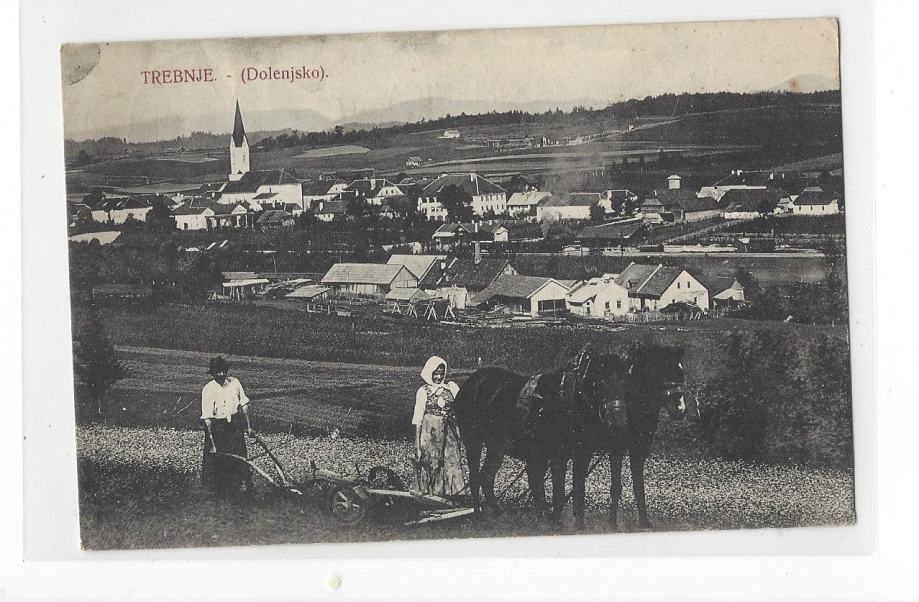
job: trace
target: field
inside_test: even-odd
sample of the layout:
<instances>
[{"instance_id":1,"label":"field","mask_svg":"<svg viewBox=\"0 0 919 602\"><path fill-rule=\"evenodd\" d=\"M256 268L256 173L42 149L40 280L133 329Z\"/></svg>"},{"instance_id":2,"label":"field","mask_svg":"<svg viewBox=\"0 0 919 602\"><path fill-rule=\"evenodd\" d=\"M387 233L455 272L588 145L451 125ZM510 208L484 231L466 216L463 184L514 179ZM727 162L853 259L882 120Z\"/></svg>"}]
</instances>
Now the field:
<instances>
[{"instance_id":1,"label":"field","mask_svg":"<svg viewBox=\"0 0 919 602\"><path fill-rule=\"evenodd\" d=\"M397 508L378 517L367 526L345 529L332 525L323 512L321 494L309 495L302 505L275 496L262 482L255 498L235 508L215 506L200 487L201 432L191 430L97 426L77 428L82 546L88 549L108 549L374 541L459 537L490 537L571 533L570 517L560 530L530 508L527 500L507 504L507 512L480 525L465 517L451 522L407 528L401 523L412 517L410 511ZM848 524L855 522L852 472L841 470L759 466L737 462L689 461L654 455L645 467L649 513L658 530L728 529ZM375 464L392 467L409 483L409 443L401 441L319 437L308 438L268 435L268 441L296 478L307 470L312 459L322 468L351 474L357 465L365 471ZM609 470L605 461L599 464L587 483L587 533L608 533L607 521ZM505 501L514 500L523 490L520 481L507 488L521 465L509 460L499 474L496 489ZM637 531L631 486L626 465L619 529Z\"/></svg>"},{"instance_id":2,"label":"field","mask_svg":"<svg viewBox=\"0 0 919 602\"><path fill-rule=\"evenodd\" d=\"M363 154L369 152L368 148L360 146L348 145L342 145L344 146L326 147L313 149L302 152L294 156L297 158L318 158L354 154Z\"/></svg>"}]
</instances>

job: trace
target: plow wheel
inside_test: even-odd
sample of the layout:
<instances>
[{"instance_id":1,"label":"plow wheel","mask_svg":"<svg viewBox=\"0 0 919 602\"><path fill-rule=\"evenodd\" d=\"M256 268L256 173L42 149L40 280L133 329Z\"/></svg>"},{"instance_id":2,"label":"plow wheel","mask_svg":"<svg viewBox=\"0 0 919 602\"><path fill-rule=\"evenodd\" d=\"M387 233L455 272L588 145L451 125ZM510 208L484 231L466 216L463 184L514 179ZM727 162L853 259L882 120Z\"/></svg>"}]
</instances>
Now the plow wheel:
<instances>
[{"instance_id":1,"label":"plow wheel","mask_svg":"<svg viewBox=\"0 0 919 602\"><path fill-rule=\"evenodd\" d=\"M368 496L360 494L355 488L347 486L337 486L330 491L328 501L328 510L331 517L335 522L343 526L356 526L365 521L369 515L371 500Z\"/></svg>"}]
</instances>

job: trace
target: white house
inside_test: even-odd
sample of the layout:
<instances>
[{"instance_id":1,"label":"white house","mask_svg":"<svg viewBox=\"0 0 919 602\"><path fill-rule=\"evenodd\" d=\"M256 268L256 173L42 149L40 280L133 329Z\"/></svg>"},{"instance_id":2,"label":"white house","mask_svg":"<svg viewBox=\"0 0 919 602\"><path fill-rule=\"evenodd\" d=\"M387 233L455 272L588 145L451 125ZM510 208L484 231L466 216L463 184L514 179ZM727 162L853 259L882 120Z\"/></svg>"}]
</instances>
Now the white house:
<instances>
[{"instance_id":1,"label":"white house","mask_svg":"<svg viewBox=\"0 0 919 602\"><path fill-rule=\"evenodd\" d=\"M491 307L498 305L506 305L512 312L528 314L533 317L544 315L559 315L567 312L566 299L570 286L551 278L532 276L502 274L488 287L473 297L471 303L476 306Z\"/></svg>"},{"instance_id":2,"label":"white house","mask_svg":"<svg viewBox=\"0 0 919 602\"><path fill-rule=\"evenodd\" d=\"M107 196L99 206L91 212L93 221L105 223L123 224L130 220L145 222L147 213L152 209L152 204L142 197L111 197Z\"/></svg>"},{"instance_id":3,"label":"white house","mask_svg":"<svg viewBox=\"0 0 919 602\"><path fill-rule=\"evenodd\" d=\"M707 288L684 268L659 265L638 264L633 262L614 279L616 283L628 290L631 308L638 311L645 310L660 310L672 303L678 302L691 303L702 309L709 309L709 297Z\"/></svg>"},{"instance_id":4,"label":"white house","mask_svg":"<svg viewBox=\"0 0 919 602\"><path fill-rule=\"evenodd\" d=\"M423 280L429 272L437 263L446 259L446 255L400 254L392 254L387 262L389 265L401 265L407 268L417 277L419 281Z\"/></svg>"},{"instance_id":5,"label":"white house","mask_svg":"<svg viewBox=\"0 0 919 602\"><path fill-rule=\"evenodd\" d=\"M460 138L460 134L459 130L453 129L446 129L440 137L440 138L447 139L456 139Z\"/></svg>"},{"instance_id":6,"label":"white house","mask_svg":"<svg viewBox=\"0 0 919 602\"><path fill-rule=\"evenodd\" d=\"M791 204L792 211L794 215L817 216L835 215L840 213L840 201L839 196L834 193L826 191L819 187L807 187L795 198Z\"/></svg>"},{"instance_id":7,"label":"white house","mask_svg":"<svg viewBox=\"0 0 919 602\"><path fill-rule=\"evenodd\" d=\"M347 187L345 193L349 193L355 197L364 199L369 204L375 206L380 206L387 198L403 196L403 192L397 185L386 179L382 178L366 178L353 181Z\"/></svg>"},{"instance_id":8,"label":"white house","mask_svg":"<svg viewBox=\"0 0 919 602\"><path fill-rule=\"evenodd\" d=\"M770 214L775 212L783 195L777 188L765 188L743 189L736 188L729 190L722 195L720 203L723 208L723 218L728 219L753 219L762 215Z\"/></svg>"},{"instance_id":9,"label":"white house","mask_svg":"<svg viewBox=\"0 0 919 602\"><path fill-rule=\"evenodd\" d=\"M624 315L630 311L629 290L616 282L614 274L604 274L603 276L592 278L588 281L577 284L570 290L566 298L566 303L570 313L585 317L604 317L614 315Z\"/></svg>"},{"instance_id":10,"label":"white house","mask_svg":"<svg viewBox=\"0 0 919 602\"><path fill-rule=\"evenodd\" d=\"M213 208L214 202L207 199L190 199L172 211L175 220L177 229L182 230L208 230L208 218L214 216L215 212Z\"/></svg>"},{"instance_id":11,"label":"white house","mask_svg":"<svg viewBox=\"0 0 919 602\"><path fill-rule=\"evenodd\" d=\"M507 212L510 217L535 217L538 205L545 199L552 196L549 191L534 191L517 192L512 194L507 202Z\"/></svg>"},{"instance_id":12,"label":"white house","mask_svg":"<svg viewBox=\"0 0 919 602\"><path fill-rule=\"evenodd\" d=\"M536 218L538 222L572 219L585 220L590 218L591 207L598 205L602 207L605 213L611 212L611 201L600 193L596 192L580 192L556 196L550 196L538 204L536 210Z\"/></svg>"},{"instance_id":13,"label":"white house","mask_svg":"<svg viewBox=\"0 0 919 602\"><path fill-rule=\"evenodd\" d=\"M487 213L504 214L507 209L507 201L504 189L487 179L474 173L463 174L444 174L424 187L418 199L418 211L424 213L428 220L445 221L447 217L447 213L440 200L445 188L452 185L462 189L471 197L471 206L474 215L483 216Z\"/></svg>"}]
</instances>

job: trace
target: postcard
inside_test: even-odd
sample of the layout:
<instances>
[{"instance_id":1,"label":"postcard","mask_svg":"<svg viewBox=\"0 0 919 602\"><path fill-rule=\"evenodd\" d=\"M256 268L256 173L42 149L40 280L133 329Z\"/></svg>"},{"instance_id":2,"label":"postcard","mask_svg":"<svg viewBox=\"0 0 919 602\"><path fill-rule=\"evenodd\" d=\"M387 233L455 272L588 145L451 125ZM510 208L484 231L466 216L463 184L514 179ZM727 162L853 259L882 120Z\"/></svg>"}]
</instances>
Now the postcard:
<instances>
[{"instance_id":1,"label":"postcard","mask_svg":"<svg viewBox=\"0 0 919 602\"><path fill-rule=\"evenodd\" d=\"M856 524L846 231L838 24L832 19L782 20L66 44L61 49L80 530L83 549L100 550L842 526Z\"/></svg>"}]
</instances>

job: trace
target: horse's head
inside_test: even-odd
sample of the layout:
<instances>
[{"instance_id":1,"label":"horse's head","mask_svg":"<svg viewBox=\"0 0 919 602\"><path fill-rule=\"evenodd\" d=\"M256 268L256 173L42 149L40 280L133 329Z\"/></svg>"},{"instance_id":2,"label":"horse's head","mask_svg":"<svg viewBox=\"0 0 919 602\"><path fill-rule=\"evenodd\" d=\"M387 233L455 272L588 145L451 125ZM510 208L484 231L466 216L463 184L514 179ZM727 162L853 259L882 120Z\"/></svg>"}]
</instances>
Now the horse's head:
<instances>
[{"instance_id":1,"label":"horse's head","mask_svg":"<svg viewBox=\"0 0 919 602\"><path fill-rule=\"evenodd\" d=\"M626 372L630 377L631 393L639 395L648 401L656 401L666 408L673 419L681 419L685 416L687 407L684 392L684 384L685 374L683 364L684 351L682 347L663 345L635 343L631 346L625 355Z\"/></svg>"}]
</instances>

